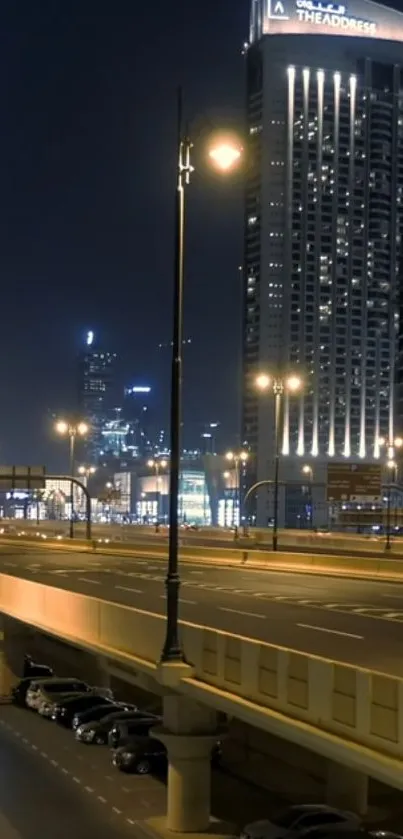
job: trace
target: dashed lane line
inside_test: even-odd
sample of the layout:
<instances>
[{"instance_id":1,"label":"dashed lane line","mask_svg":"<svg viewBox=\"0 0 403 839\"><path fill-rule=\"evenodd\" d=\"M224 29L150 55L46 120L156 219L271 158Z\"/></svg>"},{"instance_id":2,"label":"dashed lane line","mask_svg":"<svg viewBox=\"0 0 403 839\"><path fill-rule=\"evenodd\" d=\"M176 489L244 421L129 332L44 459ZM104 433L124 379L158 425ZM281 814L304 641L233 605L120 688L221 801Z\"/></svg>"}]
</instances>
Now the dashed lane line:
<instances>
[{"instance_id":1,"label":"dashed lane line","mask_svg":"<svg viewBox=\"0 0 403 839\"><path fill-rule=\"evenodd\" d=\"M267 615L265 615L243 611L238 610L227 607L218 607L220 611L222 611L244 616L257 618L266 620Z\"/></svg>"},{"instance_id":2,"label":"dashed lane line","mask_svg":"<svg viewBox=\"0 0 403 839\"><path fill-rule=\"evenodd\" d=\"M101 585L101 581L89 579L90 578L79 577L81 578L78 578L80 582L84 582L88 584L92 584Z\"/></svg>"},{"instance_id":3,"label":"dashed lane line","mask_svg":"<svg viewBox=\"0 0 403 839\"><path fill-rule=\"evenodd\" d=\"M133 593L139 594L143 594L143 590L138 589L127 586L116 585L114 589L126 591Z\"/></svg>"},{"instance_id":4,"label":"dashed lane line","mask_svg":"<svg viewBox=\"0 0 403 839\"><path fill-rule=\"evenodd\" d=\"M364 636L357 635L352 633L342 632L344 631L333 630L328 628L301 623L295 624L300 628L327 633L330 634L334 634L340 636L351 638L358 640L364 640Z\"/></svg>"}]
</instances>

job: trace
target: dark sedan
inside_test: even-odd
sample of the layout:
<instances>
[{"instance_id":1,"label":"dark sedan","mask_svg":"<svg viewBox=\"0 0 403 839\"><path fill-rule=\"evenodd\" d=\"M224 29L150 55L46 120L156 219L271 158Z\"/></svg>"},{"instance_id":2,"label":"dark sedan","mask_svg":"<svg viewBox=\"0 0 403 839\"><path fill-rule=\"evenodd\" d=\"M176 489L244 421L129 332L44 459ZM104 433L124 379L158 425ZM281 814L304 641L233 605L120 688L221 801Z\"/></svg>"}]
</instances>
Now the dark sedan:
<instances>
[{"instance_id":1,"label":"dark sedan","mask_svg":"<svg viewBox=\"0 0 403 839\"><path fill-rule=\"evenodd\" d=\"M137 713L137 707L128 703L112 703L105 700L105 704L84 709L75 713L72 722L72 727L74 731L81 725L92 722L98 721L110 713L114 711L118 713Z\"/></svg>"},{"instance_id":2,"label":"dark sedan","mask_svg":"<svg viewBox=\"0 0 403 839\"><path fill-rule=\"evenodd\" d=\"M101 705L108 706L114 706L113 700L107 700L104 696L88 693L75 697L71 697L57 703L54 708L52 715L53 720L67 728L71 728L73 720L75 714Z\"/></svg>"},{"instance_id":3,"label":"dark sedan","mask_svg":"<svg viewBox=\"0 0 403 839\"><path fill-rule=\"evenodd\" d=\"M143 737L148 735L150 728L154 727L161 723L161 718L149 716L149 718L124 720L116 722L110 731L108 738L108 743L111 748L115 749L134 737L138 736Z\"/></svg>"},{"instance_id":4,"label":"dark sedan","mask_svg":"<svg viewBox=\"0 0 403 839\"><path fill-rule=\"evenodd\" d=\"M119 770L128 773L147 774L154 772L157 774L165 774L167 767L167 752L166 748L158 739L145 736L140 736L132 738L123 745L114 750L112 761L114 766ZM219 740L212 749L211 758L213 766L218 766L221 759L221 742Z\"/></svg>"},{"instance_id":5,"label":"dark sedan","mask_svg":"<svg viewBox=\"0 0 403 839\"><path fill-rule=\"evenodd\" d=\"M148 774L152 772L159 773L163 773L166 771L167 759L167 752L165 747L161 742L156 739L144 736L136 738L114 750L112 761L114 766L120 771L127 773Z\"/></svg>"},{"instance_id":6,"label":"dark sedan","mask_svg":"<svg viewBox=\"0 0 403 839\"><path fill-rule=\"evenodd\" d=\"M109 733L116 723L131 720L147 720L151 719L156 723L156 718L149 713L138 710L136 711L116 711L108 714L98 721L91 721L80 725L76 730L76 739L86 744L106 745L108 742Z\"/></svg>"}]
</instances>

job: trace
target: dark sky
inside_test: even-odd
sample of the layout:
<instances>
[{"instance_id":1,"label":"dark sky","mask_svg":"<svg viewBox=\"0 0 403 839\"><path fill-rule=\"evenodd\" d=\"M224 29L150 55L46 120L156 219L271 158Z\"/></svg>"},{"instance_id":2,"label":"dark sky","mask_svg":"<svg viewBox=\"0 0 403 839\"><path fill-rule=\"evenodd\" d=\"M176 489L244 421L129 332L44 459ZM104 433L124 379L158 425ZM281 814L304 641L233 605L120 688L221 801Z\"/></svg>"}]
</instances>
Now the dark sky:
<instances>
[{"instance_id":1,"label":"dark sky","mask_svg":"<svg viewBox=\"0 0 403 839\"><path fill-rule=\"evenodd\" d=\"M61 444L53 441L48 411L69 410L75 400L75 360L81 337L89 327L104 337L107 347L122 354L133 379L146 379L157 388L163 404L168 385L169 359L156 345L170 340L174 179L175 175L175 89L179 82L184 86L187 116L193 128L196 172L188 194L189 210L185 333L193 339L185 361L185 421L220 419L229 441L235 439L238 423L238 394L240 318L240 286L238 270L242 249L242 175L226 180L209 172L202 161L207 125L242 129L244 92L241 47L247 33L248 0L204 0L200 3L181 0L145 2L122 0L3 0L0 13L1 126L0 133L0 263L1 277L0 356L1 407L0 420L0 463L46 463L59 467Z\"/></svg>"}]
</instances>

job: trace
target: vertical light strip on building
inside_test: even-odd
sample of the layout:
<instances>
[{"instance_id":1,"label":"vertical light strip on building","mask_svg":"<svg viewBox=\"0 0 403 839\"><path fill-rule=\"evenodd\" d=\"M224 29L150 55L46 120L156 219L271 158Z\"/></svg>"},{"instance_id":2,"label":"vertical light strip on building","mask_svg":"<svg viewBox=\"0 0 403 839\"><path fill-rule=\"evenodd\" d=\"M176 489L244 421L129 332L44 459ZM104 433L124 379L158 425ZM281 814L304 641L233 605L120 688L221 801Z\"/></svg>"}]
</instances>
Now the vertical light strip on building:
<instances>
[{"instance_id":1,"label":"vertical light strip on building","mask_svg":"<svg viewBox=\"0 0 403 839\"><path fill-rule=\"evenodd\" d=\"M337 350L336 327L337 293L338 280L337 275L337 261L338 251L337 232L333 242L332 251L331 284L330 296L331 314L329 373L329 423L328 456L334 456L335 452L336 390L336 354ZM339 143L340 121L340 93L341 77L339 72L334 72L333 78L334 113L333 130L333 176L334 186L332 206L333 225L338 229L338 205L339 195L338 191L339 177Z\"/></svg>"},{"instance_id":2,"label":"vertical light strip on building","mask_svg":"<svg viewBox=\"0 0 403 839\"><path fill-rule=\"evenodd\" d=\"M356 95L357 81L356 76L350 76L349 83L350 100L349 151L349 184L350 200L348 218L349 218L348 239L349 254L348 255L347 320L347 339L346 344L350 351L346 353L345 388L345 423L344 446L343 453L345 457L351 457L351 359L352 337L352 287L353 259L353 246L354 226L353 217L354 201L355 137L356 99Z\"/></svg>"},{"instance_id":3,"label":"vertical light strip on building","mask_svg":"<svg viewBox=\"0 0 403 839\"><path fill-rule=\"evenodd\" d=\"M286 199L285 203L286 213L286 231L284 253L284 276L286 280L284 285L288 287L288 294L283 296L284 334L288 334L290 327L290 292L291 292L289 280L292 270L292 259L291 255L292 243L292 190L293 168L294 144L294 122L295 100L295 68L291 66L287 69L288 79L288 99L287 122L287 148L286 171ZM290 451L289 416L289 402L287 397L284 401L284 414L283 437L282 451L283 455L288 455Z\"/></svg>"},{"instance_id":4,"label":"vertical light strip on building","mask_svg":"<svg viewBox=\"0 0 403 839\"><path fill-rule=\"evenodd\" d=\"M303 86L303 144L302 167L302 182L304 185L302 222L303 224L301 242L301 275L300 298L300 362L304 365L306 362L306 336L305 313L306 277L307 208L308 200L308 171L309 155L308 142L309 120L309 95L310 73L309 68L304 68L302 72ZM299 415L298 440L297 454L302 456L305 451L304 393L300 396Z\"/></svg>"},{"instance_id":5,"label":"vertical light strip on building","mask_svg":"<svg viewBox=\"0 0 403 839\"><path fill-rule=\"evenodd\" d=\"M368 297L368 267L367 256L372 248L373 242L370 248L369 212L369 199L365 202L364 219L364 234L363 238L364 256L364 269L362 273L361 290L361 362L360 369L361 373L360 390L360 412L358 454L363 459L366 455L366 361L368 341L368 313L367 309ZM365 96L365 171L364 182L368 184L372 165L371 154L371 127L372 123L371 114L371 97ZM365 65L364 87L370 89L372 85L371 60L366 58Z\"/></svg>"},{"instance_id":6,"label":"vertical light strip on building","mask_svg":"<svg viewBox=\"0 0 403 839\"><path fill-rule=\"evenodd\" d=\"M319 404L320 380L320 337L319 333L320 323L320 255L322 208L322 171L323 149L323 123L324 89L325 74L323 70L317 70L317 159L316 163L317 183L317 193L316 212L315 259L317 267L314 288L314 338L313 361L313 408L312 441L311 453L314 457L318 455L319 449Z\"/></svg>"},{"instance_id":7,"label":"vertical light strip on building","mask_svg":"<svg viewBox=\"0 0 403 839\"><path fill-rule=\"evenodd\" d=\"M397 341L395 317L397 293L397 252L396 245L397 223L397 204L395 199L391 203L390 228L390 268L389 313L389 357L390 361L389 380L389 439L393 439L395 432L394 414L395 410L395 374ZM399 118L400 68L395 66L393 72L393 94L392 146L391 161L392 168L391 179L392 196L396 196L400 173L399 166L397 129Z\"/></svg>"},{"instance_id":8,"label":"vertical light strip on building","mask_svg":"<svg viewBox=\"0 0 403 839\"><path fill-rule=\"evenodd\" d=\"M378 330L376 337L376 347L375 370L375 426L374 449L374 458L380 458L380 445L379 441L381 436L380 421L380 400L381 378L381 337Z\"/></svg>"}]
</instances>

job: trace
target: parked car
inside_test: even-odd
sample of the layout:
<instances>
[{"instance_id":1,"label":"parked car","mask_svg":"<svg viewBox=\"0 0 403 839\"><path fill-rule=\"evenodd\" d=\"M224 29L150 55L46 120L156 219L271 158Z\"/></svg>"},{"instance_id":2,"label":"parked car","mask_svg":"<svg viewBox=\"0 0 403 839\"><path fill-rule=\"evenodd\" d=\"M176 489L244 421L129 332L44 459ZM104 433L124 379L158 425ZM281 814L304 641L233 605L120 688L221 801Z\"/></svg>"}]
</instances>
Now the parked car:
<instances>
[{"instance_id":1,"label":"parked car","mask_svg":"<svg viewBox=\"0 0 403 839\"><path fill-rule=\"evenodd\" d=\"M106 706L108 705L113 706L114 704L112 700L106 700L105 697L96 693L88 692L85 694L79 695L76 697L67 697L61 701L56 702L52 713L52 720L67 728L71 728L73 720L75 714L81 711L96 707L101 705Z\"/></svg>"},{"instance_id":2,"label":"parked car","mask_svg":"<svg viewBox=\"0 0 403 839\"><path fill-rule=\"evenodd\" d=\"M110 748L115 749L124 744L134 737L143 736L147 736L151 728L161 723L161 718L150 715L147 717L123 720L117 721L111 729L108 736L108 744Z\"/></svg>"},{"instance_id":3,"label":"parked car","mask_svg":"<svg viewBox=\"0 0 403 839\"><path fill-rule=\"evenodd\" d=\"M18 684L13 687L11 695L12 703L19 706L23 707L27 707L26 702L27 695L28 691L35 681L37 681L37 678L31 676L22 678Z\"/></svg>"},{"instance_id":4,"label":"parked car","mask_svg":"<svg viewBox=\"0 0 403 839\"><path fill-rule=\"evenodd\" d=\"M358 815L324 805L308 804L291 806L272 821L266 819L253 822L245 826L241 833L241 839L279 839L291 834L298 834L308 838L308 834L314 837L318 828L326 829L330 832L337 830L344 830L355 831L361 827L361 821Z\"/></svg>"},{"instance_id":5,"label":"parked car","mask_svg":"<svg viewBox=\"0 0 403 839\"><path fill-rule=\"evenodd\" d=\"M26 705L33 710L38 710L40 706L43 702L53 702L58 694L70 692L85 692L91 689L84 681L72 678L61 678L54 677L50 678L33 680L26 694Z\"/></svg>"},{"instance_id":6,"label":"parked car","mask_svg":"<svg viewBox=\"0 0 403 839\"><path fill-rule=\"evenodd\" d=\"M23 674L25 679L26 677L37 678L41 678L52 677L54 674L52 668L47 665L35 662L29 654L24 655L24 669Z\"/></svg>"},{"instance_id":7,"label":"parked car","mask_svg":"<svg viewBox=\"0 0 403 839\"><path fill-rule=\"evenodd\" d=\"M112 761L114 766L119 770L127 773L148 774L152 772L159 773L165 773L167 768L167 751L165 745L155 738L144 736L136 736L123 745L114 750ZM212 750L211 758L213 765L218 765L221 759L221 742L218 740Z\"/></svg>"},{"instance_id":8,"label":"parked car","mask_svg":"<svg viewBox=\"0 0 403 839\"><path fill-rule=\"evenodd\" d=\"M108 736L111 730L117 722L137 719L149 719L152 715L140 710L135 711L115 711L106 715L98 721L92 721L80 725L76 730L76 739L83 743L90 744L104 745L108 743Z\"/></svg>"},{"instance_id":9,"label":"parked car","mask_svg":"<svg viewBox=\"0 0 403 839\"><path fill-rule=\"evenodd\" d=\"M113 764L119 771L127 773L148 774L152 772L165 772L167 763L167 754L166 747L157 739L145 736L136 738L122 746L114 750L112 760Z\"/></svg>"},{"instance_id":10,"label":"parked car","mask_svg":"<svg viewBox=\"0 0 403 839\"><path fill-rule=\"evenodd\" d=\"M108 702L103 705L95 706L79 711L75 712L72 722L72 727L75 731L80 725L93 722L100 720L114 709L117 712L125 713L132 711L133 713L137 711L137 707L134 705L116 702Z\"/></svg>"}]
</instances>

